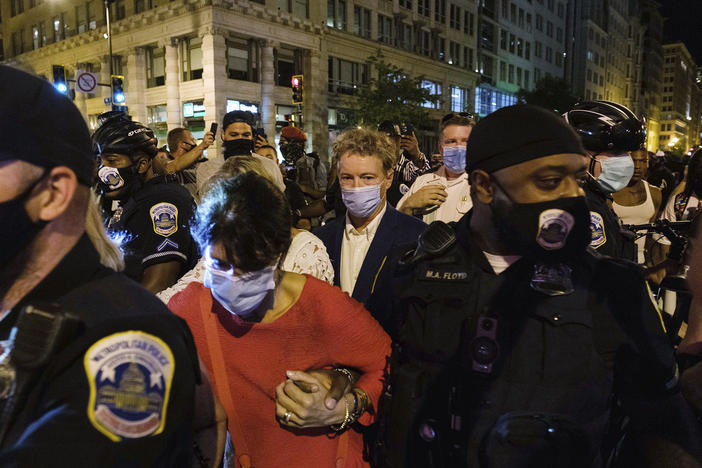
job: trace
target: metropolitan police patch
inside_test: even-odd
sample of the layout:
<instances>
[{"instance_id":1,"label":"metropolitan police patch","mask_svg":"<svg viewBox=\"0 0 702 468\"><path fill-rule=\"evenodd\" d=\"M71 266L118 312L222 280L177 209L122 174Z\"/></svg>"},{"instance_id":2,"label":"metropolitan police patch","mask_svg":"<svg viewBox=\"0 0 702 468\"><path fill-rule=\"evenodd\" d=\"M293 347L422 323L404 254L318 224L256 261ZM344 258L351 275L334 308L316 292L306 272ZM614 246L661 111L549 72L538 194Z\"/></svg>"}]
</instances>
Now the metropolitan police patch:
<instances>
[{"instance_id":1,"label":"metropolitan police patch","mask_svg":"<svg viewBox=\"0 0 702 468\"><path fill-rule=\"evenodd\" d=\"M139 331L127 331L108 336L96 342L89 348L84 357L84 364L90 388L90 397L87 410L88 418L96 429L115 442L120 442L122 438L133 439L159 434L165 426L166 413L175 365L173 354L168 346L158 337Z\"/></svg>"},{"instance_id":2,"label":"metropolitan police patch","mask_svg":"<svg viewBox=\"0 0 702 468\"><path fill-rule=\"evenodd\" d=\"M592 236L590 246L594 249L596 249L602 245L607 241L605 232L604 223L602 216L598 213L590 210L590 218L591 234Z\"/></svg>"},{"instance_id":3,"label":"metropolitan police patch","mask_svg":"<svg viewBox=\"0 0 702 468\"><path fill-rule=\"evenodd\" d=\"M170 203L163 202L152 206L150 209L150 215L152 220L154 232L157 234L167 237L176 232L178 228L178 210L176 206Z\"/></svg>"}]
</instances>

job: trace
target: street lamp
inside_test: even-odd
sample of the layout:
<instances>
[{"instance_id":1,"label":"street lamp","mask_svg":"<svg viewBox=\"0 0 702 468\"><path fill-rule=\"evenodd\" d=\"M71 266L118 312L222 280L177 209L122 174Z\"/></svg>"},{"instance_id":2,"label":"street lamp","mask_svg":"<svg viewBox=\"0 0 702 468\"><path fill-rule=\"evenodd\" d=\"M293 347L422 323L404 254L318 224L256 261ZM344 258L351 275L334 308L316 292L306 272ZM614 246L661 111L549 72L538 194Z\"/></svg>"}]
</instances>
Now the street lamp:
<instances>
[{"instance_id":1,"label":"street lamp","mask_svg":"<svg viewBox=\"0 0 702 468\"><path fill-rule=\"evenodd\" d=\"M112 42L111 25L110 4L116 0L104 0L105 13L106 21L106 27L108 43L109 51L109 66L110 78L112 82L113 70L113 55ZM115 104L116 103L112 102L112 110L115 110ZM113 95L114 91L111 84L111 95Z\"/></svg>"}]
</instances>

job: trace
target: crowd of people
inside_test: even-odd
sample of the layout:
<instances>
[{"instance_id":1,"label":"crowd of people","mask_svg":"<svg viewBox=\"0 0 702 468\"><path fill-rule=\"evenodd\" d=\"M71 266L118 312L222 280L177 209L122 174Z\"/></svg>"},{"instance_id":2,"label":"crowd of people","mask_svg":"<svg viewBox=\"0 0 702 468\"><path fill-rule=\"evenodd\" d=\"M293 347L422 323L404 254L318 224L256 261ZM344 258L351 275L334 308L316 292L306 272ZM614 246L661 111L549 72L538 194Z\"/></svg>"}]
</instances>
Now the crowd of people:
<instances>
[{"instance_id":1,"label":"crowd of people","mask_svg":"<svg viewBox=\"0 0 702 468\"><path fill-rule=\"evenodd\" d=\"M121 112L104 113L92 136L75 106L43 79L0 65L0 221L0 466L366 467L381 468L702 466L702 280L702 257L691 240L702 197L702 150L695 153L683 168L669 168L664 156L645 152L646 128L628 108L606 101L582 102L563 115L525 103L503 108L477 121L469 113L451 112L438 121L438 148L420 148L413 126L399 121L345 131L333 142L331 164L307 150L307 136L299 127L283 127L278 146L258 129L252 113L231 111L198 142L185 127L170 130L167 145L160 148L152 130ZM684 278L689 268L689 280L672 309L663 307L651 291L671 278ZM206 180L198 180L197 167L218 137L222 147L220 168Z\"/></svg>"}]
</instances>

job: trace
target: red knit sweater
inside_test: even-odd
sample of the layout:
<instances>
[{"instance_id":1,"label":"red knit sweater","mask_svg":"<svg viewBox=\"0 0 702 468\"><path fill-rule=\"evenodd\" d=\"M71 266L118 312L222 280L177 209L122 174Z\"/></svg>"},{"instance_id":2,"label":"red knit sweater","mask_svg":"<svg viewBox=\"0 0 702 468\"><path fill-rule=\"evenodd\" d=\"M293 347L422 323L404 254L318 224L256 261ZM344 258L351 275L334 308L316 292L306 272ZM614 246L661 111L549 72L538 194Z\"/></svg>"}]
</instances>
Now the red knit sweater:
<instances>
[{"instance_id":1,"label":"red knit sweater","mask_svg":"<svg viewBox=\"0 0 702 468\"><path fill-rule=\"evenodd\" d=\"M340 365L356 368L364 374L356 384L367 392L375 409L382 390L382 378L387 356L390 351L390 340L381 327L361 305L341 290L308 275L300 298L286 313L271 323L252 323L243 321L223 308L201 283L192 283L168 302L172 311L186 320L193 334L199 355L206 367L216 389L222 389L222 378L228 379L234 408L230 408L222 394L218 395L229 418L229 429L236 453L237 467L241 455L247 452L256 468L281 467L368 467L362 459L362 435L350 429L338 437L330 437L333 432L329 428L295 429L279 425L275 413L275 389L286 377L286 370L305 370ZM215 323L225 362L226 377L215 371L210 352L212 344L207 342L202 310L217 317ZM372 415L366 413L360 422L367 425L372 421Z\"/></svg>"}]
</instances>

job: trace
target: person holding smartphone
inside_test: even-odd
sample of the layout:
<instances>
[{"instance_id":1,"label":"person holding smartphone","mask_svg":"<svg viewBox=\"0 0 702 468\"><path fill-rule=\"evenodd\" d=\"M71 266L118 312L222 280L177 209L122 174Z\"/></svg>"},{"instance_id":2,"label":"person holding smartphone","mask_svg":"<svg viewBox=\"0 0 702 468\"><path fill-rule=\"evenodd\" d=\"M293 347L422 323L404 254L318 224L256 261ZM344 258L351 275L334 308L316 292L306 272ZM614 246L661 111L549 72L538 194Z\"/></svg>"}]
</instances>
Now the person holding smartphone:
<instances>
[{"instance_id":1,"label":"person holding smartphone","mask_svg":"<svg viewBox=\"0 0 702 468\"><path fill-rule=\"evenodd\" d=\"M191 132L185 128L176 128L168 132L168 147L167 160L163 166L162 169L164 175L175 175L178 182L182 185L195 197L197 193L197 189L196 164L208 160L204 156L204 151L214 143L214 139L217 127L217 123L212 123L210 130L204 136L202 142L198 145Z\"/></svg>"}]
</instances>

